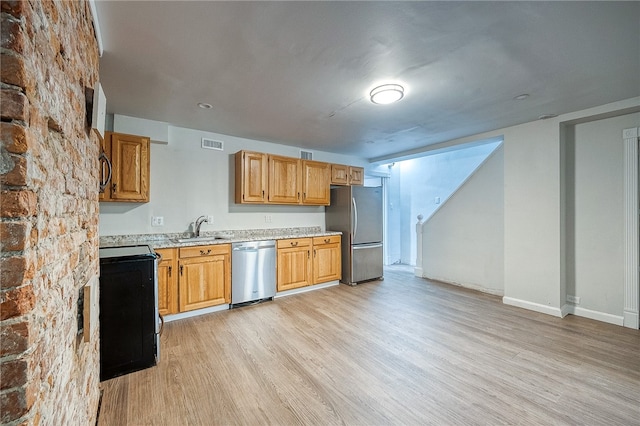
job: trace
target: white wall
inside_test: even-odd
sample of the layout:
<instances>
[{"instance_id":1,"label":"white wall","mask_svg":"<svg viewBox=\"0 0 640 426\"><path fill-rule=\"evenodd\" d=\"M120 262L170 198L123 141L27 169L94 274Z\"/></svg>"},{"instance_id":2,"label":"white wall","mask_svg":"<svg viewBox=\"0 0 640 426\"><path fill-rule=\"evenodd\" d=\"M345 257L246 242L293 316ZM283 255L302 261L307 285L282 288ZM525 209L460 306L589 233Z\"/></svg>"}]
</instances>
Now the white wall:
<instances>
[{"instance_id":1,"label":"white wall","mask_svg":"<svg viewBox=\"0 0 640 426\"><path fill-rule=\"evenodd\" d=\"M594 131L602 125L603 119L637 112L640 107L640 96L584 110L566 114L547 120L541 120L455 140L446 143L463 143L495 137L503 137L504 144L504 302L510 304L558 316L562 315L566 297L568 272L568 263L566 222L571 203L567 204L567 188L571 188L571 178L567 176L566 161L565 126L593 122L593 126L578 127L579 134L583 135ZM622 318L624 306L621 302L625 284L615 277L616 282L611 284L606 291L609 299L604 305L592 305L596 309L603 309L601 320ZM599 253L604 255L605 246L588 248L589 242L577 238L576 253ZM590 197L594 199L601 196L600 190L593 192L589 184L580 183L577 187L582 200ZM602 131L608 135L616 132L618 141L622 140L622 128L627 127L636 127L638 123L628 125L619 122ZM607 268L603 269L598 267L598 276L603 277ZM588 289L588 285L580 287L580 291ZM579 166L587 173L586 166ZM593 139L602 139L597 134ZM603 295L601 286L598 291Z\"/></svg>"},{"instance_id":2,"label":"white wall","mask_svg":"<svg viewBox=\"0 0 640 426\"><path fill-rule=\"evenodd\" d=\"M400 168L400 219L399 230L401 237L401 263L415 265L416 259L416 239L415 228L418 214L422 214L426 221L465 181L501 142L483 144L461 148L396 163L393 169ZM440 203L436 203L435 197L440 197Z\"/></svg>"},{"instance_id":3,"label":"white wall","mask_svg":"<svg viewBox=\"0 0 640 426\"><path fill-rule=\"evenodd\" d=\"M622 129L640 126L640 114L636 113L574 125L565 141L567 148L567 294L580 297L579 308L614 315L621 315L623 303L624 251L623 173L622 168L624 158Z\"/></svg>"},{"instance_id":4,"label":"white wall","mask_svg":"<svg viewBox=\"0 0 640 426\"><path fill-rule=\"evenodd\" d=\"M324 229L324 207L253 205L234 204L234 153L242 149L298 157L300 148L177 127L169 126L168 145L151 143L151 167L150 202L145 204L131 203L100 203L100 236L112 235L185 232L199 215L214 215L214 225L204 224L202 231L320 226ZM364 159L317 151L313 151L315 160L367 167L368 163ZM224 152L200 148L202 136L224 142ZM165 225L161 227L151 227L151 216L163 216ZM140 120L141 129L147 124L147 120ZM129 127L128 131L135 134L137 129ZM265 222L265 216L270 216L271 223Z\"/></svg>"},{"instance_id":5,"label":"white wall","mask_svg":"<svg viewBox=\"0 0 640 426\"><path fill-rule=\"evenodd\" d=\"M474 173L433 215L423 226L423 275L428 278L457 284L495 294L503 295L504 289L504 173L504 150L499 146Z\"/></svg>"}]
</instances>

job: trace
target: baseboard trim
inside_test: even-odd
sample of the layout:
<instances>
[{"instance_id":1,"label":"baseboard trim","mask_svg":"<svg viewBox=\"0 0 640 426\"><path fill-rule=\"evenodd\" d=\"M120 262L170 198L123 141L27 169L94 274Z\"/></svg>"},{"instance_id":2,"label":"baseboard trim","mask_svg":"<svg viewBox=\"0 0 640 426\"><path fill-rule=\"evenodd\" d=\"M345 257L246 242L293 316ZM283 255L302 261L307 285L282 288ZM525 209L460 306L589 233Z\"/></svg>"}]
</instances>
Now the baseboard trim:
<instances>
[{"instance_id":1,"label":"baseboard trim","mask_svg":"<svg viewBox=\"0 0 640 426\"><path fill-rule=\"evenodd\" d=\"M481 285L448 281L442 279L425 276L420 276L426 279L432 281L438 282L463 288L497 296L504 296L504 291L500 289L492 289L481 286Z\"/></svg>"},{"instance_id":2,"label":"baseboard trim","mask_svg":"<svg viewBox=\"0 0 640 426\"><path fill-rule=\"evenodd\" d=\"M286 296L303 293L311 291L319 290L319 289L331 287L339 285L339 281L335 280L337 281L332 281L325 283L313 285L285 291L279 292L275 295L275 298L285 297Z\"/></svg>"},{"instance_id":3,"label":"baseboard trim","mask_svg":"<svg viewBox=\"0 0 640 426\"><path fill-rule=\"evenodd\" d=\"M509 305L518 307L542 313L562 318L563 316L562 309L549 306L523 300L504 296L503 299L503 303Z\"/></svg>"},{"instance_id":4,"label":"baseboard trim","mask_svg":"<svg viewBox=\"0 0 640 426\"><path fill-rule=\"evenodd\" d=\"M423 278L423 274L424 274L423 268L415 267L414 270L414 276L418 277Z\"/></svg>"},{"instance_id":5,"label":"baseboard trim","mask_svg":"<svg viewBox=\"0 0 640 426\"><path fill-rule=\"evenodd\" d=\"M623 326L634 329L640 329L640 320L639 313L637 312L624 311L623 316Z\"/></svg>"},{"instance_id":6,"label":"baseboard trim","mask_svg":"<svg viewBox=\"0 0 640 426\"><path fill-rule=\"evenodd\" d=\"M570 314L591 319L599 321L616 325L622 326L624 322L624 317L587 309L577 306L571 304L567 304L563 306L563 310Z\"/></svg>"},{"instance_id":7,"label":"baseboard trim","mask_svg":"<svg viewBox=\"0 0 640 426\"><path fill-rule=\"evenodd\" d=\"M194 317L206 314L211 313L217 312L230 309L228 304L223 304L225 305L220 305L207 308L200 309L192 311L170 315L164 316L164 322L166 323L178 320Z\"/></svg>"}]
</instances>

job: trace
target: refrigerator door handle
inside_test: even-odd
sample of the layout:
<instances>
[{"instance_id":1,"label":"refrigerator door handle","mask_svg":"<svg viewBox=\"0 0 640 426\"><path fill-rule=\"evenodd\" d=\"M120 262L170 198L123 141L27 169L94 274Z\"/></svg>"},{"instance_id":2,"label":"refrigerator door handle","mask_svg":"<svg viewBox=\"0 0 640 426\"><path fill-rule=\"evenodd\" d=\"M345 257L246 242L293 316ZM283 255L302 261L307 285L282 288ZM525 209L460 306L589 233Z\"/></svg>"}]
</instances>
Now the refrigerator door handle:
<instances>
[{"instance_id":1,"label":"refrigerator door handle","mask_svg":"<svg viewBox=\"0 0 640 426\"><path fill-rule=\"evenodd\" d=\"M352 248L354 250L360 250L365 249L378 248L383 246L383 244L381 243L372 243L374 244L369 244L353 245Z\"/></svg>"},{"instance_id":2,"label":"refrigerator door handle","mask_svg":"<svg viewBox=\"0 0 640 426\"><path fill-rule=\"evenodd\" d=\"M356 197L352 197L353 213L354 220L353 231L353 241L357 240L356 239L357 230L358 224L358 217L357 206L355 198Z\"/></svg>"}]
</instances>

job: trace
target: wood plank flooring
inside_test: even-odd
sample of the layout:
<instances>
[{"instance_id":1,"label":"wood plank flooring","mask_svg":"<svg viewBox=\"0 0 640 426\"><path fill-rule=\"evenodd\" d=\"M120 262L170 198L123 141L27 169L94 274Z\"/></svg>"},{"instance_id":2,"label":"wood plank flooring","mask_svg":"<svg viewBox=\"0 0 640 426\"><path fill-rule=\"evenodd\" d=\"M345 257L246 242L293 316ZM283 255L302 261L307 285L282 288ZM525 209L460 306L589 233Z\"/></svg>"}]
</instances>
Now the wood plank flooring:
<instances>
[{"instance_id":1,"label":"wood plank flooring","mask_svg":"<svg viewBox=\"0 0 640 426\"><path fill-rule=\"evenodd\" d=\"M390 425L483 425L508 424L531 425L640 425L640 331L572 316L561 319L501 304L498 297L413 277L411 273L390 267L383 280L351 287L344 285L279 299L275 301L166 324L162 342L162 361L156 367L104 382L99 425Z\"/></svg>"}]
</instances>

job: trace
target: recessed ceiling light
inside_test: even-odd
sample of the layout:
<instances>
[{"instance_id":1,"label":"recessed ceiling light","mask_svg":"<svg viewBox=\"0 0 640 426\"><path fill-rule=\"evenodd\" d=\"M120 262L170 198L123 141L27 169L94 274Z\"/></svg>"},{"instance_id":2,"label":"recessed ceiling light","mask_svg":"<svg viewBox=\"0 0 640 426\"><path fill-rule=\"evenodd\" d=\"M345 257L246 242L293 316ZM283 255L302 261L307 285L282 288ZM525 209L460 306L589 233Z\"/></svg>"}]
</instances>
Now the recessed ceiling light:
<instances>
[{"instance_id":1,"label":"recessed ceiling light","mask_svg":"<svg viewBox=\"0 0 640 426\"><path fill-rule=\"evenodd\" d=\"M200 108L205 109L211 109L212 107L212 105L207 103L199 103L196 105Z\"/></svg>"},{"instance_id":2,"label":"recessed ceiling light","mask_svg":"<svg viewBox=\"0 0 640 426\"><path fill-rule=\"evenodd\" d=\"M401 85L397 84L386 84L375 87L370 93L370 99L372 103L379 104L389 104L398 101L403 98L404 94L404 89Z\"/></svg>"},{"instance_id":3,"label":"recessed ceiling light","mask_svg":"<svg viewBox=\"0 0 640 426\"><path fill-rule=\"evenodd\" d=\"M517 96L512 99L516 100L523 100L527 99L530 95L525 93Z\"/></svg>"},{"instance_id":4,"label":"recessed ceiling light","mask_svg":"<svg viewBox=\"0 0 640 426\"><path fill-rule=\"evenodd\" d=\"M557 117L557 114L544 114L537 117L541 120L543 120Z\"/></svg>"}]
</instances>

